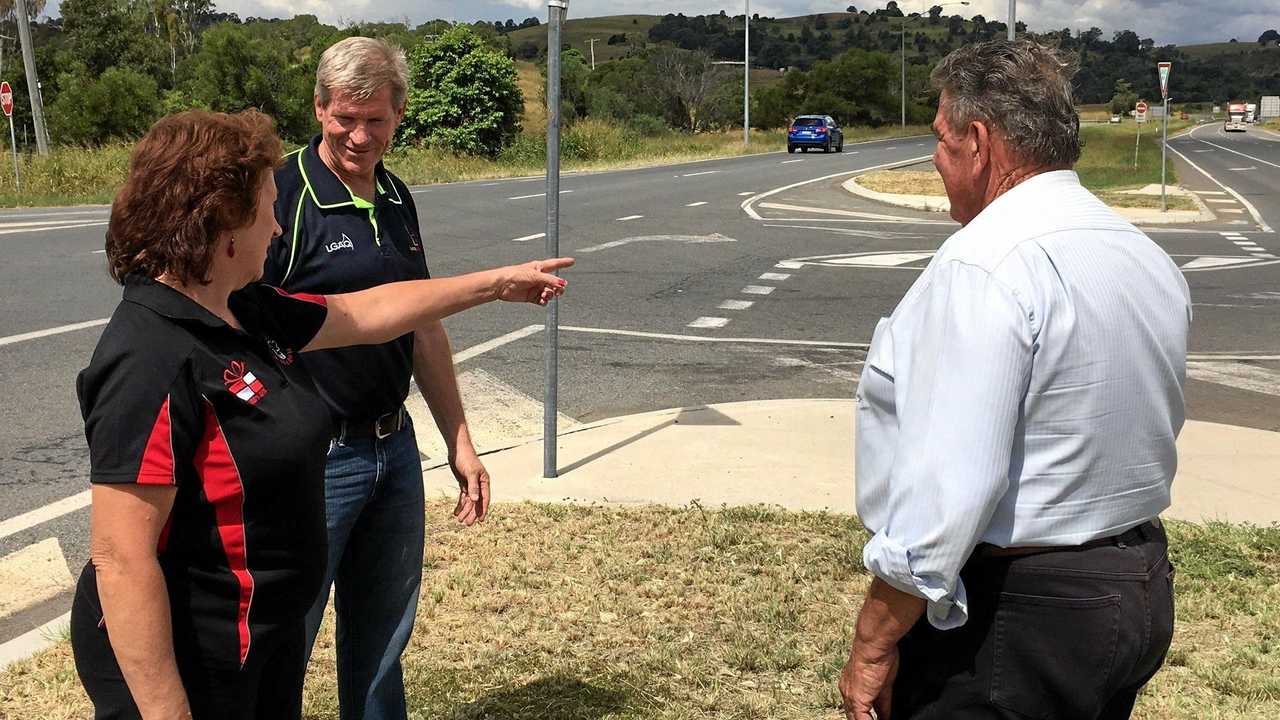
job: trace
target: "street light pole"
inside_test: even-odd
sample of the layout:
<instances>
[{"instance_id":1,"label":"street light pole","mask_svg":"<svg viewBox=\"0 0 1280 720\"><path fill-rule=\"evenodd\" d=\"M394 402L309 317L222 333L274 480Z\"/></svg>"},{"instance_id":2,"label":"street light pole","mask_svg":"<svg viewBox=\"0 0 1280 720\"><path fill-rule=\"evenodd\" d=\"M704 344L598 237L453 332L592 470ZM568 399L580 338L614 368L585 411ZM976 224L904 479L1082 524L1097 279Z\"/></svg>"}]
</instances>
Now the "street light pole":
<instances>
[{"instance_id":1,"label":"street light pole","mask_svg":"<svg viewBox=\"0 0 1280 720\"><path fill-rule=\"evenodd\" d=\"M745 0L744 21L744 117L743 125L744 139L744 147L749 147L749 101L750 45L749 34L750 12L750 0Z\"/></svg>"},{"instance_id":2,"label":"street light pole","mask_svg":"<svg viewBox=\"0 0 1280 720\"><path fill-rule=\"evenodd\" d=\"M546 201L546 257L559 257L559 216L561 88L561 26L568 7L568 0L548 0L549 13L548 34L548 93ZM557 456L558 432L558 298L548 302L544 326L545 350L544 433L544 478L556 478L558 474Z\"/></svg>"},{"instance_id":3,"label":"street light pole","mask_svg":"<svg viewBox=\"0 0 1280 720\"><path fill-rule=\"evenodd\" d=\"M1007 39L1012 42L1016 39L1016 0L1009 0L1008 26L1007 31Z\"/></svg>"}]
</instances>

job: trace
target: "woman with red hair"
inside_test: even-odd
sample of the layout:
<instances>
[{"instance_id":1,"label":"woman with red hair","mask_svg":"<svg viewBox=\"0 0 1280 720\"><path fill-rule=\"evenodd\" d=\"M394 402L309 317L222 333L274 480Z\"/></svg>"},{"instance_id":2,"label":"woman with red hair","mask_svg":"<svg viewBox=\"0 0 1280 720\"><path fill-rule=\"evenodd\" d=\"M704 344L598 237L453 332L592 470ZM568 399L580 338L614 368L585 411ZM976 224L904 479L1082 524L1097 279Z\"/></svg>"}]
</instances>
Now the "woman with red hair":
<instances>
[{"instance_id":1,"label":"woman with red hair","mask_svg":"<svg viewBox=\"0 0 1280 720\"><path fill-rule=\"evenodd\" d=\"M323 474L331 433L329 413L295 356L302 351L390 341L432 321L493 300L544 304L564 291L565 282L551 273L574 262L563 258L446 278L388 284L360 292L329 296L291 295L259 283L269 242L281 232L272 212L276 194L273 171L283 152L270 118L253 111L233 115L193 111L164 118L151 128L132 153L128 179L113 203L105 247L112 277L124 286L123 297L77 385L90 450L92 491L91 558L80 578L72 614L72 639L77 669L99 718L299 718L305 662L304 616L319 590L326 559Z\"/></svg>"}]
</instances>

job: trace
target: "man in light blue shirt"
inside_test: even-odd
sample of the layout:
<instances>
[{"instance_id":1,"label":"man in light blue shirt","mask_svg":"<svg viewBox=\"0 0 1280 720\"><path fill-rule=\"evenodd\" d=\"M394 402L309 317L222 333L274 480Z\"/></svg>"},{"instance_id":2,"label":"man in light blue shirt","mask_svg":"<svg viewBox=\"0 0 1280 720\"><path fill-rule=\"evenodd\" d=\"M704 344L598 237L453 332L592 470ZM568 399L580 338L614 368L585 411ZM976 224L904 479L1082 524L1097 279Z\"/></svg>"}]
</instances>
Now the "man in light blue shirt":
<instances>
[{"instance_id":1,"label":"man in light blue shirt","mask_svg":"<svg viewBox=\"0 0 1280 720\"><path fill-rule=\"evenodd\" d=\"M968 45L943 60L932 76L942 95L934 129L939 141L934 158L961 229L947 240L895 310L875 331L858 391L856 472L859 515L873 535L864 550L864 564L874 575L840 684L848 717L918 718L1128 718L1138 690L1160 666L1172 636L1172 572L1158 514L1168 506L1177 460L1175 442L1183 423L1186 343L1191 316L1189 291L1179 269L1162 249L1084 189L1072 167L1080 156L1079 123L1072 103L1070 66L1055 52L1027 40Z\"/></svg>"}]
</instances>

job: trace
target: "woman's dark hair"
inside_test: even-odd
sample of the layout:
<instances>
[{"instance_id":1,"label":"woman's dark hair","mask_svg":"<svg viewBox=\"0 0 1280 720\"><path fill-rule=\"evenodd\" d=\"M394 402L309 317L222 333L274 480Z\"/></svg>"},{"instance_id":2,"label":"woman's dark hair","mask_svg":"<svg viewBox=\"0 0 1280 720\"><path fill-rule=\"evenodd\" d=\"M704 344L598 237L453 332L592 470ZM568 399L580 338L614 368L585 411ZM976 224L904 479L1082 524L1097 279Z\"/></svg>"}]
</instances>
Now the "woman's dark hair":
<instances>
[{"instance_id":1,"label":"woman's dark hair","mask_svg":"<svg viewBox=\"0 0 1280 720\"><path fill-rule=\"evenodd\" d=\"M271 118L253 109L234 114L189 111L171 115L157 121L132 151L127 180L113 202L106 238L106 253L111 275L118 283L133 272L155 279L166 274L185 284L207 284L219 233L250 223L257 209L257 197L267 173L279 164L283 150Z\"/></svg>"}]
</instances>

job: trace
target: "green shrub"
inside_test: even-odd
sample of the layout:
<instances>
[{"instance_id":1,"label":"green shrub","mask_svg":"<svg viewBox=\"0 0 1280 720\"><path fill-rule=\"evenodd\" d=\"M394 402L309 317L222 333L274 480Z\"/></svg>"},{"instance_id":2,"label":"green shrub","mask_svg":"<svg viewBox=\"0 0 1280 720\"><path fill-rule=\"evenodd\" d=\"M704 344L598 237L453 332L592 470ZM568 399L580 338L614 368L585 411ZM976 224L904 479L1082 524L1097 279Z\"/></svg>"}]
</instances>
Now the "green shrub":
<instances>
[{"instance_id":1,"label":"green shrub","mask_svg":"<svg viewBox=\"0 0 1280 720\"><path fill-rule=\"evenodd\" d=\"M151 77L128 68L110 67L95 80L79 73L61 75L60 80L62 90L50 108L51 133L62 142L77 144L96 144L111 140L135 138L144 133L155 119L160 100L156 82Z\"/></svg>"}]
</instances>

